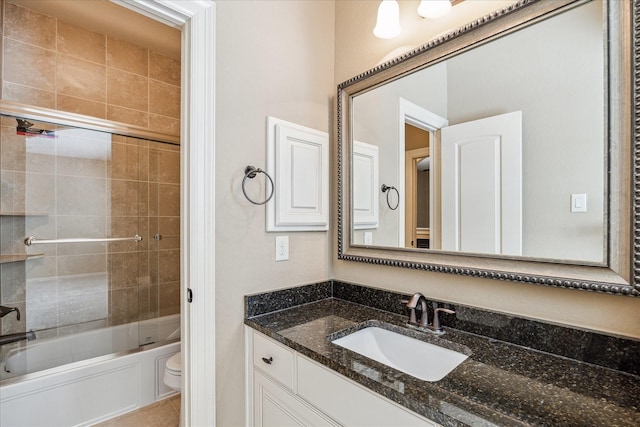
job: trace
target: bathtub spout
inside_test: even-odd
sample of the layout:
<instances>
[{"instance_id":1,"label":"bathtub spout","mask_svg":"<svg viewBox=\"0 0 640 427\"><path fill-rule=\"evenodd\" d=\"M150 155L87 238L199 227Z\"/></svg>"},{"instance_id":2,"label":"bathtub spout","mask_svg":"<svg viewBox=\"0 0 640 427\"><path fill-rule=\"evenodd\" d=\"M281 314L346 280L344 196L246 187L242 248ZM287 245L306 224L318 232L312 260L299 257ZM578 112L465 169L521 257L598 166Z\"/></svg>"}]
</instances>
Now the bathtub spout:
<instances>
[{"instance_id":1,"label":"bathtub spout","mask_svg":"<svg viewBox=\"0 0 640 427\"><path fill-rule=\"evenodd\" d=\"M32 340L36 338L35 332L30 331L28 332L16 333L12 334L2 335L0 337L0 346L7 344L24 340Z\"/></svg>"},{"instance_id":2,"label":"bathtub spout","mask_svg":"<svg viewBox=\"0 0 640 427\"><path fill-rule=\"evenodd\" d=\"M16 312L16 320L20 322L20 312L18 308L16 307L12 307L0 306L0 318L5 316L12 312Z\"/></svg>"}]
</instances>

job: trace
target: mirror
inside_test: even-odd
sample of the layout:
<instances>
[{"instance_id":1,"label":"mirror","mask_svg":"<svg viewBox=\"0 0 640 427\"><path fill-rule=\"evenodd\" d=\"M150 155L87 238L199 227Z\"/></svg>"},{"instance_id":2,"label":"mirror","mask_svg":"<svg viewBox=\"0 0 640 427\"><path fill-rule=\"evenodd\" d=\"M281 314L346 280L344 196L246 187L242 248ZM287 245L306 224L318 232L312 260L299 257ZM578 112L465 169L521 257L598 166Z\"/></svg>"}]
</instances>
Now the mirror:
<instances>
[{"instance_id":1,"label":"mirror","mask_svg":"<svg viewBox=\"0 0 640 427\"><path fill-rule=\"evenodd\" d=\"M543 1L521 2L470 24L358 76L338 86L339 204L339 258L350 260L624 294L640 295L635 283L631 241L631 169L631 105L626 98L631 91L631 4L607 0Z\"/></svg>"}]
</instances>

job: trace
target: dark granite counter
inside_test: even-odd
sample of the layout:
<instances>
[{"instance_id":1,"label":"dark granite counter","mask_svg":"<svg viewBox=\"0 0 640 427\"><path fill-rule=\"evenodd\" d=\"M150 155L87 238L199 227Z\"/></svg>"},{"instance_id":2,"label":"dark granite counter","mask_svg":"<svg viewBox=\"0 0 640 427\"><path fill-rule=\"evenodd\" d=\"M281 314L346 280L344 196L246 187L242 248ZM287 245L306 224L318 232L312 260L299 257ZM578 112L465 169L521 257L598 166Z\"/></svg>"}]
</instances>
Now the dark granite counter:
<instances>
[{"instance_id":1,"label":"dark granite counter","mask_svg":"<svg viewBox=\"0 0 640 427\"><path fill-rule=\"evenodd\" d=\"M457 311L456 315L442 317L446 334L441 337L405 328L407 318L399 301L404 295L337 282L327 282L246 298L246 324L308 357L394 401L445 426L522 426L526 425L559 426L640 426L640 342L616 338L532 321L450 304L443 304ZM470 356L443 379L435 383L420 380L331 343L330 340L371 324L404 331L416 338L466 353ZM517 343L495 338L501 334L507 334L514 324L527 331L532 347L524 347L523 330L511 330ZM550 346L559 348L553 353L539 350ZM476 328L483 329L486 335L478 335ZM459 330L446 325L457 325Z\"/></svg>"}]
</instances>

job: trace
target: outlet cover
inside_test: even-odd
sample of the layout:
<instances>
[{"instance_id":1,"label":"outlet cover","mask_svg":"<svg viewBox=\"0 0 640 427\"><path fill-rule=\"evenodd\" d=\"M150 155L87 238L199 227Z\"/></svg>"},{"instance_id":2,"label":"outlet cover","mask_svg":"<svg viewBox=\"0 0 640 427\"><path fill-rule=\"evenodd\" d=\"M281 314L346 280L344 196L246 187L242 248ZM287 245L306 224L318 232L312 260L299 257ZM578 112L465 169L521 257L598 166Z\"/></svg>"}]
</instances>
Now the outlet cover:
<instances>
[{"instance_id":1,"label":"outlet cover","mask_svg":"<svg viewBox=\"0 0 640 427\"><path fill-rule=\"evenodd\" d=\"M275 243L276 241L276 249L275 247L276 252L275 261L284 261L289 259L289 241L288 236L276 236Z\"/></svg>"}]
</instances>

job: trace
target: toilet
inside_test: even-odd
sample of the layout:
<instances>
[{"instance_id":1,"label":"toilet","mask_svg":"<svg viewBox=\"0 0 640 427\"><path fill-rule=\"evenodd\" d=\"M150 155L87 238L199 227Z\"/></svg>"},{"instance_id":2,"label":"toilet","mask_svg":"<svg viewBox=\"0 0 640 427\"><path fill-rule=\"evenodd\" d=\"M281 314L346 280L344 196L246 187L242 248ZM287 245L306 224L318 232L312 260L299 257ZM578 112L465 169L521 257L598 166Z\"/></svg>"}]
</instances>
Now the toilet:
<instances>
[{"instance_id":1,"label":"toilet","mask_svg":"<svg viewBox=\"0 0 640 427\"><path fill-rule=\"evenodd\" d=\"M163 378L163 382L169 387L174 390L179 391L181 390L181 352L178 352L169 358L166 362L166 364Z\"/></svg>"}]
</instances>

